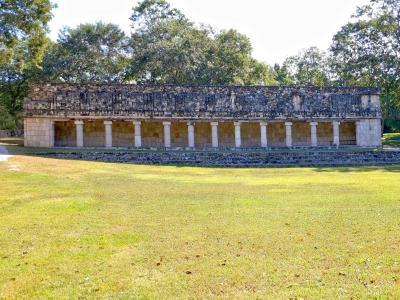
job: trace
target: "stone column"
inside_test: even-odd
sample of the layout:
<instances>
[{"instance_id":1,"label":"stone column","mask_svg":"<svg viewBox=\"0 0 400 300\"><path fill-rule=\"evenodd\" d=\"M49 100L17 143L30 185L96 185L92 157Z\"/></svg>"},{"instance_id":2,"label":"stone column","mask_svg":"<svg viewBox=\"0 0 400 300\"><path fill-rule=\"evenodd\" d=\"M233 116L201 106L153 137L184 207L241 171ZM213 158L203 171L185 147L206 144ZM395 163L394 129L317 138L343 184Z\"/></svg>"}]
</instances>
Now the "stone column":
<instances>
[{"instance_id":1,"label":"stone column","mask_svg":"<svg viewBox=\"0 0 400 300\"><path fill-rule=\"evenodd\" d=\"M357 146L361 146L361 123L360 121L356 121L356 144Z\"/></svg>"},{"instance_id":2,"label":"stone column","mask_svg":"<svg viewBox=\"0 0 400 300\"><path fill-rule=\"evenodd\" d=\"M316 122L310 122L311 132L311 145L312 147L316 147L318 146L317 129L318 123Z\"/></svg>"},{"instance_id":3,"label":"stone column","mask_svg":"<svg viewBox=\"0 0 400 300\"><path fill-rule=\"evenodd\" d=\"M49 141L49 145L51 148L55 146L55 121L51 120L50 123Z\"/></svg>"},{"instance_id":4,"label":"stone column","mask_svg":"<svg viewBox=\"0 0 400 300\"><path fill-rule=\"evenodd\" d=\"M165 121L164 123L163 121L164 131L164 144L165 148L170 148L171 146L171 122L167 121Z\"/></svg>"},{"instance_id":5,"label":"stone column","mask_svg":"<svg viewBox=\"0 0 400 300\"><path fill-rule=\"evenodd\" d=\"M83 147L83 128L84 122L81 120L77 120L74 122L76 126L76 147L80 147L79 148Z\"/></svg>"},{"instance_id":6,"label":"stone column","mask_svg":"<svg viewBox=\"0 0 400 300\"><path fill-rule=\"evenodd\" d=\"M332 122L333 130L333 145L339 147L340 143L340 133L339 129L340 123L339 121L334 121Z\"/></svg>"},{"instance_id":7,"label":"stone column","mask_svg":"<svg viewBox=\"0 0 400 300\"><path fill-rule=\"evenodd\" d=\"M288 147L292 147L292 122L285 122L286 132L286 146Z\"/></svg>"},{"instance_id":8,"label":"stone column","mask_svg":"<svg viewBox=\"0 0 400 300\"><path fill-rule=\"evenodd\" d=\"M110 148L112 147L112 121L104 121L105 129L105 147Z\"/></svg>"},{"instance_id":9,"label":"stone column","mask_svg":"<svg viewBox=\"0 0 400 300\"><path fill-rule=\"evenodd\" d=\"M142 147L141 134L141 121L133 121L134 129L134 145L137 149L138 148Z\"/></svg>"},{"instance_id":10,"label":"stone column","mask_svg":"<svg viewBox=\"0 0 400 300\"><path fill-rule=\"evenodd\" d=\"M235 146L236 148L240 148L241 146L241 122L234 122L235 130Z\"/></svg>"},{"instance_id":11,"label":"stone column","mask_svg":"<svg viewBox=\"0 0 400 300\"><path fill-rule=\"evenodd\" d=\"M195 147L195 143L194 128L194 122L187 122L188 130L188 146L189 148L193 148Z\"/></svg>"},{"instance_id":12,"label":"stone column","mask_svg":"<svg viewBox=\"0 0 400 300\"><path fill-rule=\"evenodd\" d=\"M261 147L265 148L268 147L267 134L267 127L268 123L266 122L260 122L261 139Z\"/></svg>"},{"instance_id":13,"label":"stone column","mask_svg":"<svg viewBox=\"0 0 400 300\"><path fill-rule=\"evenodd\" d=\"M218 122L211 122L210 125L211 123L212 135L212 147L214 148L218 148Z\"/></svg>"}]
</instances>

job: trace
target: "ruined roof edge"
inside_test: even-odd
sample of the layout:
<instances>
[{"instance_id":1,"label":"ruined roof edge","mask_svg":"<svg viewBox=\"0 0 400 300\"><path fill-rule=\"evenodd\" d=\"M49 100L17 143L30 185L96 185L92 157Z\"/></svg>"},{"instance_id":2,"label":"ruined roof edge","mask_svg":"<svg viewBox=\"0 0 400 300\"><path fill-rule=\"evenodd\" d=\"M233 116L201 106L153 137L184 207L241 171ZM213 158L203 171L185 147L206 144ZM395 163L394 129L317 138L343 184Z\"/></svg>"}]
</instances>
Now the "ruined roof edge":
<instances>
[{"instance_id":1,"label":"ruined roof edge","mask_svg":"<svg viewBox=\"0 0 400 300\"><path fill-rule=\"evenodd\" d=\"M283 86L275 85L186 85L164 84L139 84L117 83L81 83L83 84L75 83L62 83L39 82L35 83L30 83L28 88L49 86L60 87L100 87L128 87L133 86L153 88L161 88L165 87L174 88L205 88L216 89L220 88L231 89L267 89L272 90L285 89L289 88L295 90L324 90L328 91L333 89L340 90L358 90L364 94L380 95L380 88L376 87L368 86L316 86L312 85L308 86L290 85L281 85Z\"/></svg>"}]
</instances>

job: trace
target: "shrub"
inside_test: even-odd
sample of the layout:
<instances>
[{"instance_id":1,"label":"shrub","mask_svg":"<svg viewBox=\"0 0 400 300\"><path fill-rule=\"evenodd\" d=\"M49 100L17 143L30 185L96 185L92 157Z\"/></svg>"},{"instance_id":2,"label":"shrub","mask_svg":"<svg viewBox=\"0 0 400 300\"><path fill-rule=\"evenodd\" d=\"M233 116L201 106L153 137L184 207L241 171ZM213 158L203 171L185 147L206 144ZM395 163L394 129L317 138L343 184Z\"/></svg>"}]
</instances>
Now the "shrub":
<instances>
[{"instance_id":1,"label":"shrub","mask_svg":"<svg viewBox=\"0 0 400 300\"><path fill-rule=\"evenodd\" d=\"M11 129L16 129L16 123L15 119L8 111L4 106L0 105L0 130L6 130L8 129L13 130Z\"/></svg>"}]
</instances>

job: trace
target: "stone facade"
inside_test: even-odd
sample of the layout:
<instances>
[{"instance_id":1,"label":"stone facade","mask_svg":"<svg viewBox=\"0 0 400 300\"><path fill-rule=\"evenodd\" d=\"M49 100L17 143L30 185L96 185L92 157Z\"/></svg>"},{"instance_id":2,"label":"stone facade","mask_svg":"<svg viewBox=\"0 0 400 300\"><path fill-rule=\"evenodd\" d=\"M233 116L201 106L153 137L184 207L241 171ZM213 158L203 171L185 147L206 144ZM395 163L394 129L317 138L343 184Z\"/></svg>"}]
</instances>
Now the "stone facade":
<instances>
[{"instance_id":1,"label":"stone facade","mask_svg":"<svg viewBox=\"0 0 400 300\"><path fill-rule=\"evenodd\" d=\"M25 130L25 145L35 147L93 147L156 148L234 148L317 147L345 146L376 147L381 145L381 115L379 91L373 88L337 87L210 87L202 86L196 87L141 85L60 85L45 84L31 86L29 95L24 104Z\"/></svg>"}]
</instances>

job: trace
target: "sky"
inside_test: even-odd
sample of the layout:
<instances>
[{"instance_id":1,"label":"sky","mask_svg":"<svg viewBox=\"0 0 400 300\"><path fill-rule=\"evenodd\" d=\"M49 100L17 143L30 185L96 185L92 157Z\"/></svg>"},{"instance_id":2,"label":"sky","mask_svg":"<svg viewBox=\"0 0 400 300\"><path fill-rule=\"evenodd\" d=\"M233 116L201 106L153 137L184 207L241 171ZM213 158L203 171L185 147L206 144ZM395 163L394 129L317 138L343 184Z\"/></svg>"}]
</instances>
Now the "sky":
<instances>
[{"instance_id":1,"label":"sky","mask_svg":"<svg viewBox=\"0 0 400 300\"><path fill-rule=\"evenodd\" d=\"M300 50L312 46L316 46L324 50L328 49L333 36L344 24L348 22L358 6L368 3L368 0L169 0L168 2L174 7L179 9L190 19L198 24L207 24L219 30L229 29L233 28L249 37L253 46L253 56L259 60L269 64L282 63L286 57L297 54ZM81 23L100 21L111 22L119 25L128 35L131 31L129 18L132 12L132 8L137 4L139 0L52 0L58 7L53 11L54 17L50 24L50 36L53 40L57 39L59 30L65 26L74 27Z\"/></svg>"}]
</instances>

